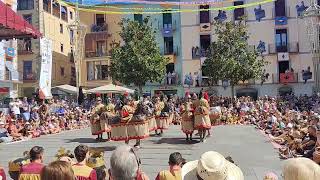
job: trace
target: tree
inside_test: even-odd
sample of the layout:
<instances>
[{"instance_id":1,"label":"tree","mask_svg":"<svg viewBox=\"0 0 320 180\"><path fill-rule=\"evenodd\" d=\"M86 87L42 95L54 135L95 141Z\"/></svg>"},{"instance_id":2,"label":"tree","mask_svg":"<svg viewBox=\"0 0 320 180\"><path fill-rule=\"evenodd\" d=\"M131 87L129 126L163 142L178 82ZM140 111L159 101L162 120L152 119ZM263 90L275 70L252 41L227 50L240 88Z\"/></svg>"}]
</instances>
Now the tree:
<instances>
[{"instance_id":1,"label":"tree","mask_svg":"<svg viewBox=\"0 0 320 180\"><path fill-rule=\"evenodd\" d=\"M156 42L155 37L155 32L149 24L149 18L145 18L142 23L123 18L119 25L121 26L121 31L119 34L123 41L124 44L116 43L114 47L111 51L111 56L112 60L111 65L111 75L114 80L118 81L127 85L132 84L132 83L139 88L139 93L142 94L142 88L147 81L154 82L159 82L162 80L165 73L165 68L167 63L167 59L162 56Z\"/></svg>"},{"instance_id":2,"label":"tree","mask_svg":"<svg viewBox=\"0 0 320 180\"><path fill-rule=\"evenodd\" d=\"M248 40L249 36L248 34L246 25L242 21L236 22L222 22L216 21L214 23L216 39L211 45L206 59L204 63L203 71L213 82L217 82L220 80L228 80L232 88L232 97L234 94L234 86L238 84L240 81L244 81L252 79L260 79L263 73L263 68L266 63L261 55L260 57L256 49L250 49L248 44Z\"/></svg>"}]
</instances>

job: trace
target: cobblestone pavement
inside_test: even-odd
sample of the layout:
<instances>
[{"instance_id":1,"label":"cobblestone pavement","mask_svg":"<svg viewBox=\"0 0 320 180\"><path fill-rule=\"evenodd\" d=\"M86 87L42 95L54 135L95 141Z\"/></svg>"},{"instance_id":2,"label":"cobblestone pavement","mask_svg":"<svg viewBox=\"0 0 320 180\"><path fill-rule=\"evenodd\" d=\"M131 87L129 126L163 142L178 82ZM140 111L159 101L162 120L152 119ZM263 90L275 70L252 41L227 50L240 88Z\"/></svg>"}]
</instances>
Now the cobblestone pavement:
<instances>
[{"instance_id":1,"label":"cobblestone pavement","mask_svg":"<svg viewBox=\"0 0 320 180\"><path fill-rule=\"evenodd\" d=\"M212 131L212 136L204 143L199 143L197 138L191 144L186 143L184 135L181 131L179 126L171 126L169 130L165 131L163 137L153 136L142 142L142 148L137 152L141 158L143 170L147 173L150 179L154 179L158 171L168 168L168 157L170 153L178 151L188 160L193 160L198 159L202 153L210 150L214 150L219 152L226 156L231 156L236 163L243 171L245 176L245 180L261 180L266 172L273 171L280 175L282 162L279 159L275 150L270 142L258 131L254 127L248 126L222 126L214 127ZM37 145L45 147L45 162L47 163L55 159L54 155L61 146L72 151L79 144L85 144L91 147L102 148L105 150L105 159L109 168L109 158L115 147L124 143L120 142L114 142L96 143L93 136L90 133L90 129L83 129L66 132L56 135L50 135L27 141L0 145L0 163L7 171L7 162L20 156L25 151L29 150L33 146Z\"/></svg>"}]
</instances>

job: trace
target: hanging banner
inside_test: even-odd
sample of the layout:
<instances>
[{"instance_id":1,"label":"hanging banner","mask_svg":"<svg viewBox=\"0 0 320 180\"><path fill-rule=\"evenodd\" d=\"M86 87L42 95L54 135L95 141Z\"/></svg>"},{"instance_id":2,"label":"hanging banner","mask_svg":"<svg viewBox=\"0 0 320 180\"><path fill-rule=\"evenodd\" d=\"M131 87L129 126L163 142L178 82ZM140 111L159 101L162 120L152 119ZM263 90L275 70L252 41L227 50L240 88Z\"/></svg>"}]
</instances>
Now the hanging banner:
<instances>
[{"instance_id":1,"label":"hanging banner","mask_svg":"<svg viewBox=\"0 0 320 180\"><path fill-rule=\"evenodd\" d=\"M41 99L48 99L52 97L51 90L52 69L52 41L46 38L41 38L40 40L40 44L41 62L41 67L39 85L39 94Z\"/></svg>"},{"instance_id":2,"label":"hanging banner","mask_svg":"<svg viewBox=\"0 0 320 180\"><path fill-rule=\"evenodd\" d=\"M0 43L0 81L3 80L5 80L5 50L2 43Z\"/></svg>"}]
</instances>

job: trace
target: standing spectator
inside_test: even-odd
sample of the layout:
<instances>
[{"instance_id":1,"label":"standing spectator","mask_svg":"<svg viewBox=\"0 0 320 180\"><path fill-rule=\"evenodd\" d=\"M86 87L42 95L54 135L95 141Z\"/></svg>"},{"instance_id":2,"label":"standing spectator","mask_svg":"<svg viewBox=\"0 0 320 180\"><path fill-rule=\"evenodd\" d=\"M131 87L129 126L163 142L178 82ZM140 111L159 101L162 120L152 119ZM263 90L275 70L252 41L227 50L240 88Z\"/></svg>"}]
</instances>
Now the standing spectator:
<instances>
[{"instance_id":1,"label":"standing spectator","mask_svg":"<svg viewBox=\"0 0 320 180\"><path fill-rule=\"evenodd\" d=\"M25 121L29 121L30 119L30 112L31 108L29 103L27 99L27 97L24 97L21 105L20 112L22 113L22 117Z\"/></svg>"},{"instance_id":2,"label":"standing spectator","mask_svg":"<svg viewBox=\"0 0 320 180\"><path fill-rule=\"evenodd\" d=\"M44 148L38 146L34 146L30 151L29 153L30 157L30 163L24 166L22 166L20 173L19 180L40 180L40 174L43 168L44 168L43 161Z\"/></svg>"},{"instance_id":3,"label":"standing spectator","mask_svg":"<svg viewBox=\"0 0 320 180\"><path fill-rule=\"evenodd\" d=\"M77 180L97 180L97 178L96 171L86 165L86 162L89 156L89 150L88 146L82 145L80 145L76 147L74 151L75 157L77 161L77 163L72 166L72 168L76 177Z\"/></svg>"},{"instance_id":4,"label":"standing spectator","mask_svg":"<svg viewBox=\"0 0 320 180\"><path fill-rule=\"evenodd\" d=\"M180 153L179 152L175 152L175 153L170 154L169 158L169 162L170 170L166 170L159 172L159 173L156 178L156 180L180 180L182 179L181 174L181 168L183 160L183 159Z\"/></svg>"},{"instance_id":5,"label":"standing spectator","mask_svg":"<svg viewBox=\"0 0 320 180\"><path fill-rule=\"evenodd\" d=\"M49 164L49 165L44 167L41 173L41 180L75 180L75 176L70 163L69 162L61 161L56 161Z\"/></svg>"}]
</instances>

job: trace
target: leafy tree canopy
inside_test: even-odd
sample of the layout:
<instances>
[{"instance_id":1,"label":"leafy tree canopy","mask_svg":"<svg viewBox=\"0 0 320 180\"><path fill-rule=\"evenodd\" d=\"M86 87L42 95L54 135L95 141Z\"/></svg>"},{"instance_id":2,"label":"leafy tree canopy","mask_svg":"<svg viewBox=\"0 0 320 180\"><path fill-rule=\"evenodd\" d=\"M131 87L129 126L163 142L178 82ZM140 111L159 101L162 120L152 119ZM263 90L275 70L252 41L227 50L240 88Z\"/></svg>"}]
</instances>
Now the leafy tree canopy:
<instances>
[{"instance_id":1,"label":"leafy tree canopy","mask_svg":"<svg viewBox=\"0 0 320 180\"><path fill-rule=\"evenodd\" d=\"M127 19L123 19L120 23L121 29L120 36L124 43L117 43L111 51L111 56L112 60L111 67L111 75L113 79L120 82L128 85L133 83L134 85L138 86L141 92L142 85L143 87L146 82L160 82L163 77L165 73L165 68L167 63L167 59L162 56L156 42L155 36L155 32L149 24L149 18L145 18L142 23L135 21Z\"/></svg>"},{"instance_id":2,"label":"leafy tree canopy","mask_svg":"<svg viewBox=\"0 0 320 180\"><path fill-rule=\"evenodd\" d=\"M266 63L262 57L260 57L258 52L254 49L250 49L248 44L248 40L249 36L248 34L246 25L242 22L218 22L218 21L214 23L216 39L211 45L209 50L207 58L204 63L203 71L210 77L212 81L216 82L220 80L229 80L232 86L237 85L239 81L243 81L251 79L256 79L261 78L263 68Z\"/></svg>"}]
</instances>

